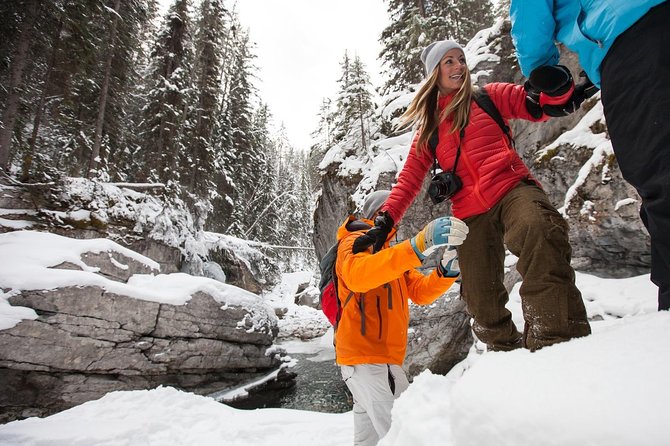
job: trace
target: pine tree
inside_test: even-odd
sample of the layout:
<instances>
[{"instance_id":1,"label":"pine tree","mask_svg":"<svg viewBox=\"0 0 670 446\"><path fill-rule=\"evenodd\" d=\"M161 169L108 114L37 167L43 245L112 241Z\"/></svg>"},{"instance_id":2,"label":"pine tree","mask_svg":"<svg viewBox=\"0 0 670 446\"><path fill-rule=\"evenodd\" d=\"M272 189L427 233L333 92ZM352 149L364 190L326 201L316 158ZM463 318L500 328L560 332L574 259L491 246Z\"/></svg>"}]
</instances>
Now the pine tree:
<instances>
[{"instance_id":1,"label":"pine tree","mask_svg":"<svg viewBox=\"0 0 670 446\"><path fill-rule=\"evenodd\" d=\"M193 59L190 34L189 0L177 0L169 9L162 25L151 56L152 61L151 86L144 115L142 157L146 169L144 175L151 179L167 183L173 182L179 184L187 148L186 136L190 127L191 107L193 103L191 78Z\"/></svg>"},{"instance_id":2,"label":"pine tree","mask_svg":"<svg viewBox=\"0 0 670 446\"><path fill-rule=\"evenodd\" d=\"M316 144L320 150L321 149L331 146L333 119L332 101L328 98L323 98L317 114L318 119L317 128L311 135L316 140Z\"/></svg>"},{"instance_id":3,"label":"pine tree","mask_svg":"<svg viewBox=\"0 0 670 446\"><path fill-rule=\"evenodd\" d=\"M348 90L351 83L351 61L346 51L340 64L341 70L341 75L337 82L338 84L338 96L336 100L336 109L333 115L333 141L338 142L342 140L349 130L351 122L350 119L351 115L352 101L348 94Z\"/></svg>"},{"instance_id":4,"label":"pine tree","mask_svg":"<svg viewBox=\"0 0 670 446\"><path fill-rule=\"evenodd\" d=\"M15 164L21 163L22 179L27 181L36 174L41 175L58 170L71 175L86 172L80 168L91 160L91 151L103 148L108 152L124 143L118 143L125 133L125 126L121 124L128 95L128 84L133 65L130 55L138 44L137 31L146 19L146 0L125 0L120 14L114 11L115 3L111 0L104 2L97 0L55 0L50 2L40 2L30 34L32 38L25 59L25 81L23 87L14 91L19 92L19 112L16 116L13 134L16 143L13 148ZM29 7L31 2L10 1L2 4L3 12L10 12L9 17L24 17L22 10ZM14 51L23 48L19 37ZM19 22L9 22L18 31ZM113 29L115 36L113 40L109 38ZM0 52L8 51L1 44Z\"/></svg>"},{"instance_id":5,"label":"pine tree","mask_svg":"<svg viewBox=\"0 0 670 446\"><path fill-rule=\"evenodd\" d=\"M59 31L53 34L50 45L54 54L54 64L49 82L43 82L46 96L54 98L45 105L40 144L40 153L36 153L37 171L48 169L47 165L52 164L55 170L68 175L83 175L89 160L94 141L95 123L100 95L101 63L106 54L106 43L102 37L106 35L111 15L101 2L94 0L82 0L82 2L62 1L62 12L53 16L62 18Z\"/></svg>"},{"instance_id":6,"label":"pine tree","mask_svg":"<svg viewBox=\"0 0 670 446\"><path fill-rule=\"evenodd\" d=\"M364 65L358 56L356 56L352 67L352 82L349 88L349 92L350 96L353 100L353 120L354 128L360 129L360 143L363 150L367 150L370 146L370 138L371 134L370 127L372 123L372 118L375 106L370 92L372 87L369 76Z\"/></svg>"},{"instance_id":7,"label":"pine tree","mask_svg":"<svg viewBox=\"0 0 670 446\"><path fill-rule=\"evenodd\" d=\"M338 142L348 135L355 139L351 141L359 148L364 151L369 147L369 132L374 106L370 92L371 84L368 75L363 64L357 55L352 62L346 52L340 65L343 73L338 81L338 94L335 115L333 119L333 141Z\"/></svg>"},{"instance_id":8,"label":"pine tree","mask_svg":"<svg viewBox=\"0 0 670 446\"><path fill-rule=\"evenodd\" d=\"M63 15L61 2L42 3L37 10L29 11L35 6L30 2L8 1L0 3L0 16L4 19L0 38L0 82L5 88L0 89L0 104L6 104L5 110L0 109L8 118L8 109L18 106L14 118L14 124L0 125L1 138L10 138L10 144L3 143L0 149L3 153L0 157L9 156L14 166L23 165L22 180L29 181L26 167L31 165L35 151L35 141L46 98L46 89L48 85L49 74L53 72L56 52L50 46L54 37L60 33ZM23 61L24 67L18 87L13 87L11 80L19 62L15 55L27 50ZM31 38L28 46L20 47L26 44L24 36L26 21L35 21L29 33ZM33 124L29 138L25 138L31 120Z\"/></svg>"},{"instance_id":9,"label":"pine tree","mask_svg":"<svg viewBox=\"0 0 670 446\"><path fill-rule=\"evenodd\" d=\"M493 6L490 0L448 0L442 1L434 2L428 12L429 17L428 26L432 30L433 40L448 38L455 40L464 46L481 29L491 26L493 22ZM440 29L448 30L445 34L440 36Z\"/></svg>"},{"instance_id":10,"label":"pine tree","mask_svg":"<svg viewBox=\"0 0 670 446\"><path fill-rule=\"evenodd\" d=\"M136 130L142 128L144 117L144 108L148 100L148 93L152 87L151 80L151 54L154 47L153 42L158 34L158 15L159 11L157 0L149 0L139 3L143 8L143 20L139 23L140 27L132 36L124 32L121 37L136 41L136 45L128 45L133 51L130 62L131 68L128 72L125 89L127 93L121 108L116 136L118 141L116 150L109 153L110 174L121 181L136 182L146 180L141 162L142 156L143 133ZM115 116L117 111L115 107Z\"/></svg>"},{"instance_id":11,"label":"pine tree","mask_svg":"<svg viewBox=\"0 0 670 446\"><path fill-rule=\"evenodd\" d=\"M237 155L234 149L231 128L230 101L229 90L230 80L235 74L235 64L238 42L238 32L240 26L236 11L232 9L226 14L222 31L222 52L221 57L222 63L219 81L220 89L218 96L218 102L214 116L214 120L208 144L212 148L214 157L212 178L214 185L215 193L212 199L213 210L208 223L208 229L217 232L228 232L228 228L233 222L233 210L235 201L236 185L233 177Z\"/></svg>"},{"instance_id":12,"label":"pine tree","mask_svg":"<svg viewBox=\"0 0 670 446\"><path fill-rule=\"evenodd\" d=\"M148 65L147 43L142 40L156 31L153 23L158 11L157 0L122 0L122 15L118 22L117 38L111 71L109 98L107 102L104 125L105 138L108 142L103 160L111 178L125 180L136 175L136 154L141 143L141 133L136 131L141 120L142 108L146 100L146 91L148 86L144 80Z\"/></svg>"},{"instance_id":13,"label":"pine tree","mask_svg":"<svg viewBox=\"0 0 670 446\"><path fill-rule=\"evenodd\" d=\"M226 53L225 64L224 99L221 110L221 121L217 126L219 132L216 147L216 158L220 164L217 182L217 189L221 197L216 199L214 211L216 216L214 224L224 232L240 236L245 232L243 209L234 207L254 186L258 179L258 173L255 167L258 161L258 148L254 147L252 135L252 124L254 112L254 102L256 91L252 84L255 68L252 64L253 57L248 32L238 30L234 13L232 13L234 30L231 47Z\"/></svg>"},{"instance_id":14,"label":"pine tree","mask_svg":"<svg viewBox=\"0 0 670 446\"><path fill-rule=\"evenodd\" d=\"M254 163L250 170L255 173L257 181L245 183L245 188L241 190L241 200L236 203L239 210L239 216L244 230L243 237L254 240L275 242L277 235L277 223L278 215L277 211L279 204L276 199L278 192L276 164L278 154L275 145L270 135L271 116L267 105L263 104L253 116L251 134L254 157Z\"/></svg>"},{"instance_id":15,"label":"pine tree","mask_svg":"<svg viewBox=\"0 0 670 446\"><path fill-rule=\"evenodd\" d=\"M498 0L497 6L494 9L494 16L496 17L505 18L509 18L510 4L510 0Z\"/></svg>"},{"instance_id":16,"label":"pine tree","mask_svg":"<svg viewBox=\"0 0 670 446\"><path fill-rule=\"evenodd\" d=\"M97 116L95 126L95 135L86 173L87 177L95 173L101 160L100 148L102 144L102 132L105 119L105 114L109 93L112 64L116 47L116 42L118 31L118 25L120 13L121 0L114 0L114 4L113 8L110 12L111 17L107 37L107 47L104 62L104 67L98 102Z\"/></svg>"},{"instance_id":17,"label":"pine tree","mask_svg":"<svg viewBox=\"0 0 670 446\"><path fill-rule=\"evenodd\" d=\"M17 120L20 97L20 91L25 69L29 62L29 52L35 26L40 11L41 3L37 0L28 0L22 10L23 16L19 27L19 37L13 54L9 71L9 81L6 85L7 93L0 123L0 169L8 171L9 167L12 138Z\"/></svg>"},{"instance_id":18,"label":"pine tree","mask_svg":"<svg viewBox=\"0 0 670 446\"><path fill-rule=\"evenodd\" d=\"M390 25L382 31L380 41L383 47L379 56L385 69L386 81L381 91L384 96L393 91L405 90L410 86L420 82L424 76L424 69L420 59L422 48L430 42L430 37L427 32L426 17L426 10L423 1L407 0L390 0L388 10L390 21Z\"/></svg>"},{"instance_id":19,"label":"pine tree","mask_svg":"<svg viewBox=\"0 0 670 446\"><path fill-rule=\"evenodd\" d=\"M203 0L201 4L200 15L195 42L195 49L197 56L194 73L196 78L195 93L197 104L195 111L193 133L191 139L189 163L191 167L189 190L201 197L208 197L214 188L213 178L215 153L211 137L222 87L221 82L223 46L225 27L224 19L226 11L221 0Z\"/></svg>"},{"instance_id":20,"label":"pine tree","mask_svg":"<svg viewBox=\"0 0 670 446\"><path fill-rule=\"evenodd\" d=\"M277 238L275 243L290 246L311 246L311 182L308 167L308 159L307 154L296 150L288 141L284 134L280 133L276 144L278 157L276 166L277 188L275 195L277 206Z\"/></svg>"}]
</instances>

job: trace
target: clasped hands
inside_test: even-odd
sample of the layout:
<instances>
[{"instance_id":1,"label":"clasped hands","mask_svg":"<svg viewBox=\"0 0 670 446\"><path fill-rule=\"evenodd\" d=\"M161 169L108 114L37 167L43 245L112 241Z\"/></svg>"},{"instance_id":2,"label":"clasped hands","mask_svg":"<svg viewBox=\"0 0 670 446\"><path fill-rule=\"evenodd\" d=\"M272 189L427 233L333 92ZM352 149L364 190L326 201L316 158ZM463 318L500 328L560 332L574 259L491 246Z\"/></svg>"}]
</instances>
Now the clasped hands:
<instances>
[{"instance_id":1,"label":"clasped hands","mask_svg":"<svg viewBox=\"0 0 670 446\"><path fill-rule=\"evenodd\" d=\"M422 260L437 248L446 247L439 265L441 274L448 277L456 277L460 272L457 256L456 247L462 244L466 238L469 230L466 224L461 220L455 217L440 217L430 222L409 241L418 258ZM373 245L373 253L381 249L393 226L393 220L385 211L374 219L375 226L354 241L353 248L353 254L361 252Z\"/></svg>"},{"instance_id":2,"label":"clasped hands","mask_svg":"<svg viewBox=\"0 0 670 446\"><path fill-rule=\"evenodd\" d=\"M594 95L599 90L588 78L583 71L579 76L585 79L576 86L569 70L564 65L549 65L539 67L533 70L524 85L526 92L526 107L534 118L540 118L543 113L549 116L556 117L566 116L577 110L584 100Z\"/></svg>"}]
</instances>

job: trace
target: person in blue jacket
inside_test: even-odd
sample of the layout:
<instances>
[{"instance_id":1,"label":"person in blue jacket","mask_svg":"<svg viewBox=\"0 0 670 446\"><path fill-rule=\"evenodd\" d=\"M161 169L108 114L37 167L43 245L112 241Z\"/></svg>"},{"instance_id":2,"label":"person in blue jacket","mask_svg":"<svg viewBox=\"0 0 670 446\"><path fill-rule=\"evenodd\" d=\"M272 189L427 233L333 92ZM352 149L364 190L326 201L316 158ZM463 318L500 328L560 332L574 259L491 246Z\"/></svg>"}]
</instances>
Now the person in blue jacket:
<instances>
[{"instance_id":1,"label":"person in blue jacket","mask_svg":"<svg viewBox=\"0 0 670 446\"><path fill-rule=\"evenodd\" d=\"M651 237L651 279L659 288L659 310L670 310L670 0L511 0L510 11L512 26L511 32L521 70L536 87L536 98L542 106L541 95L557 87L562 78L561 71L567 71L559 63L559 52L555 43L560 42L577 54L582 68L596 87L600 88L605 117L613 148L624 179L634 186L642 199L640 216ZM575 88L572 105L577 107L589 92L583 88ZM562 115L563 110L553 108L549 111L543 106L546 114Z\"/></svg>"}]
</instances>

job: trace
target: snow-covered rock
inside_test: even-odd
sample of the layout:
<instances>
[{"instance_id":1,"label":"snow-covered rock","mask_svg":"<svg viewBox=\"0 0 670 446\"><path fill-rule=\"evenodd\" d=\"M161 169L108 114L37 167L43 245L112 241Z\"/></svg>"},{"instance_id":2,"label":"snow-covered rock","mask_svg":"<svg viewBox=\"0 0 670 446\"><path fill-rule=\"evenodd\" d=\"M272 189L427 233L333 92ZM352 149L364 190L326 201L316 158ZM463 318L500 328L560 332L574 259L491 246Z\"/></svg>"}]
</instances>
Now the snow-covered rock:
<instances>
[{"instance_id":1,"label":"snow-covered rock","mask_svg":"<svg viewBox=\"0 0 670 446\"><path fill-rule=\"evenodd\" d=\"M191 276L183 273L161 274L159 263L106 239L76 240L44 232L15 231L0 235L0 392L3 396L0 405L0 421L35 415L46 415L99 397L113 390L145 389L161 385L170 385L204 394L231 387L266 374L281 366L281 351L271 346L278 332L277 319L272 308L259 296L239 288L208 278Z\"/></svg>"}]
</instances>

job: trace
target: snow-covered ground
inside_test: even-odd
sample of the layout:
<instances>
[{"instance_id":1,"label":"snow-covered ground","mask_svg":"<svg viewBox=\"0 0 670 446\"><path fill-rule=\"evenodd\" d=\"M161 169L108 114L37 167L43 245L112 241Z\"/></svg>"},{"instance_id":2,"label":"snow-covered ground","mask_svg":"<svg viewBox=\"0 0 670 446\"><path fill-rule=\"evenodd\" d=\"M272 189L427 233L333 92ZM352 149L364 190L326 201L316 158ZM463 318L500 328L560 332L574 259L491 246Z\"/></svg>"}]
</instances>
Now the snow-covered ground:
<instances>
[{"instance_id":1,"label":"snow-covered ground","mask_svg":"<svg viewBox=\"0 0 670 446\"><path fill-rule=\"evenodd\" d=\"M648 275L626 279L604 279L578 273L577 282L584 295L594 334L589 337L550 347L537 352L479 353L477 348L446 376L434 375L427 371L418 376L394 406L392 428L380 445L607 445L665 445L670 437L670 425L666 423L665 406L670 399L669 375L670 312L656 313L656 289L649 281ZM0 444L15 445L221 445L340 445L352 443L353 422L352 413L330 414L284 409L237 410L209 398L163 387L152 390L109 393L104 397L45 418L32 418L0 425ZM269 296L273 306L286 305L293 316L284 321L286 331L291 332L300 319L300 310L293 308L288 298L304 278L299 273L285 276L285 282ZM320 353L320 359L332 361L332 330L310 342L294 341L283 344L289 353ZM517 324L521 321L518 287L512 292L510 306ZM305 310L316 326L320 316ZM0 299L1 309L7 310L7 300ZM16 312L13 317L27 317Z\"/></svg>"}]
</instances>

